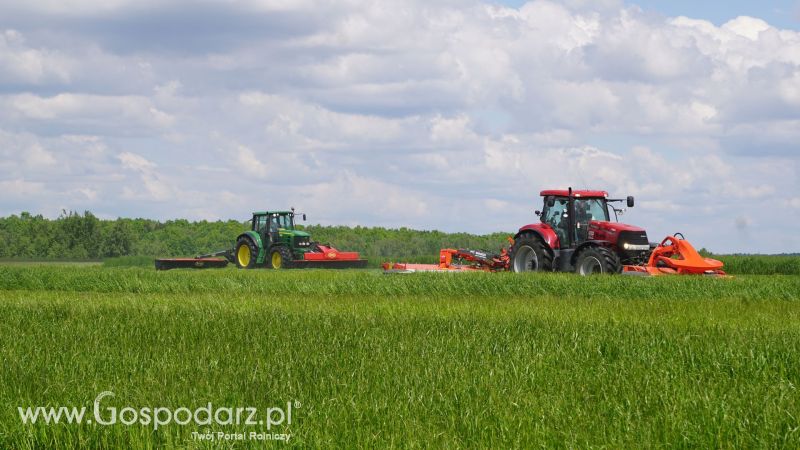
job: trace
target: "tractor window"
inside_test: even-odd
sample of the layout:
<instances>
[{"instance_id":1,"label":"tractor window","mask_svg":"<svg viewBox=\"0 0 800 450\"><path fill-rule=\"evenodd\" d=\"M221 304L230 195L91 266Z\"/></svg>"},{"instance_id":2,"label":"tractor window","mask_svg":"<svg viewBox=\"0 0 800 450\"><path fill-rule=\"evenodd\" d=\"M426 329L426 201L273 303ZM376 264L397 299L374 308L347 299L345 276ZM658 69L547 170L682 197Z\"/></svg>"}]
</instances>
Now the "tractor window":
<instances>
[{"instance_id":1,"label":"tractor window","mask_svg":"<svg viewBox=\"0 0 800 450\"><path fill-rule=\"evenodd\" d=\"M267 225L267 216L257 216L253 218L255 222L254 226L254 230L262 234L265 230Z\"/></svg>"},{"instance_id":2,"label":"tractor window","mask_svg":"<svg viewBox=\"0 0 800 450\"><path fill-rule=\"evenodd\" d=\"M588 225L589 222L593 220L602 221L609 221L608 211L604 201L600 199L576 199L575 201L576 223L584 224Z\"/></svg>"},{"instance_id":3,"label":"tractor window","mask_svg":"<svg viewBox=\"0 0 800 450\"><path fill-rule=\"evenodd\" d=\"M292 219L289 215L273 215L272 220L275 228L293 229Z\"/></svg>"},{"instance_id":4,"label":"tractor window","mask_svg":"<svg viewBox=\"0 0 800 450\"><path fill-rule=\"evenodd\" d=\"M546 206L541 216L543 222L548 224L553 228L561 243L565 242L568 227L567 204L567 200L562 198L563 199L556 199L553 206Z\"/></svg>"},{"instance_id":5,"label":"tractor window","mask_svg":"<svg viewBox=\"0 0 800 450\"><path fill-rule=\"evenodd\" d=\"M575 222L576 226L575 235L576 242L580 243L588 239L589 223L594 220L603 221L609 221L608 212L604 201L600 199L577 199L574 201L575 211Z\"/></svg>"}]
</instances>

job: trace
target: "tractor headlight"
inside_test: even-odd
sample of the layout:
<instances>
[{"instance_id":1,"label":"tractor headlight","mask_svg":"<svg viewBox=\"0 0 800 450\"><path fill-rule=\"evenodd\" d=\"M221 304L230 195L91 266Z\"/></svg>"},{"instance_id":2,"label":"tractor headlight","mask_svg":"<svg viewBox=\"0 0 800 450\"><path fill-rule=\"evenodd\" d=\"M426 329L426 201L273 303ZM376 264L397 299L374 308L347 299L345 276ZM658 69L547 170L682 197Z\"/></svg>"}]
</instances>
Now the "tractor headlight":
<instances>
[{"instance_id":1,"label":"tractor headlight","mask_svg":"<svg viewBox=\"0 0 800 450\"><path fill-rule=\"evenodd\" d=\"M626 242L622 245L625 250L634 251L638 251L649 250L650 247L649 244L633 244Z\"/></svg>"}]
</instances>

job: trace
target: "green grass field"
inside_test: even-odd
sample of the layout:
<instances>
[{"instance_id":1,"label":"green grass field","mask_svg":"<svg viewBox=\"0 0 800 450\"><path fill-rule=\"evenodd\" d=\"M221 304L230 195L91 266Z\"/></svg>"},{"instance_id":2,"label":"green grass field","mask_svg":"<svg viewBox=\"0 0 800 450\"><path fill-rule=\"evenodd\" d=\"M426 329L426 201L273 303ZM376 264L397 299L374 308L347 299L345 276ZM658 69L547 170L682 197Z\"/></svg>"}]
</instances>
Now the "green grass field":
<instances>
[{"instance_id":1,"label":"green grass field","mask_svg":"<svg viewBox=\"0 0 800 450\"><path fill-rule=\"evenodd\" d=\"M319 448L448 447L745 447L800 447L800 277L793 275L739 275L733 278L679 277L646 278L613 276L583 278L568 274L420 274L387 276L375 271L157 271L147 268L0 266L0 448L83 447L263 447L262 441L200 441L191 432L262 432L264 425L166 425L154 430L152 425L22 424L18 406L91 406L98 393L111 390L116 397L103 399L104 407L157 407L180 408L253 406L263 409L294 404L292 423L272 427L270 433L291 433L288 445Z\"/></svg>"}]
</instances>

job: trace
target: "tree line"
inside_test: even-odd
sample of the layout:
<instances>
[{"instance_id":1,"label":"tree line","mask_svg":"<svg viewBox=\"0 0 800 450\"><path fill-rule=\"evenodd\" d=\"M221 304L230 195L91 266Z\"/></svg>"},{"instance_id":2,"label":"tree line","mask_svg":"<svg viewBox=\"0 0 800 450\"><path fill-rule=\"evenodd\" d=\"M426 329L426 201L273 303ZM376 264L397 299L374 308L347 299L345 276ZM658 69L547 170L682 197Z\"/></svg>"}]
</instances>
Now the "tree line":
<instances>
[{"instance_id":1,"label":"tree line","mask_svg":"<svg viewBox=\"0 0 800 450\"><path fill-rule=\"evenodd\" d=\"M0 258L84 260L93 260L124 256L170 257L189 256L230 248L237 235L250 227L249 221L199 221L175 220L161 221L139 218L100 219L87 210L83 213L63 211L57 219L50 219L27 212L0 218ZM495 252L507 244L506 238L510 233L496 233L485 235L414 230L406 228L390 229L379 227L306 225L297 227L311 233L313 241L331 244L341 250L359 251L368 258L378 259L430 257L438 254L439 249L449 247L479 249Z\"/></svg>"}]
</instances>

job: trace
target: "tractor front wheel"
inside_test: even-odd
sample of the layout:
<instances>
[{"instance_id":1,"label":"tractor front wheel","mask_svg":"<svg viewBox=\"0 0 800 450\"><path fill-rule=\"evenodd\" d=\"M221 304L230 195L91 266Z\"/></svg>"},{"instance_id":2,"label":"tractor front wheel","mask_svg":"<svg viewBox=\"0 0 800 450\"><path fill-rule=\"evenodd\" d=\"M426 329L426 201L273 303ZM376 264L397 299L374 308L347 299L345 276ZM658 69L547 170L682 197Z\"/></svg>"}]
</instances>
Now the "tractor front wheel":
<instances>
[{"instance_id":1,"label":"tractor front wheel","mask_svg":"<svg viewBox=\"0 0 800 450\"><path fill-rule=\"evenodd\" d=\"M270 264L272 268L277 270L284 269L292 268L292 256L291 251L287 248L282 246L273 249L270 255Z\"/></svg>"},{"instance_id":2,"label":"tractor front wheel","mask_svg":"<svg viewBox=\"0 0 800 450\"><path fill-rule=\"evenodd\" d=\"M616 254L606 247L600 247L590 246L580 251L576 258L575 270L577 274L583 275L602 274L612 274L619 273L622 268L620 261Z\"/></svg>"},{"instance_id":3,"label":"tractor front wheel","mask_svg":"<svg viewBox=\"0 0 800 450\"><path fill-rule=\"evenodd\" d=\"M236 242L234 257L237 267L240 268L250 269L255 267L258 254L258 250L252 240L243 236Z\"/></svg>"},{"instance_id":4,"label":"tractor front wheel","mask_svg":"<svg viewBox=\"0 0 800 450\"><path fill-rule=\"evenodd\" d=\"M552 257L549 251L546 249L542 240L535 236L528 235L524 235L516 239L513 247L510 253L510 268L512 272L543 271L548 272L552 270Z\"/></svg>"}]
</instances>

